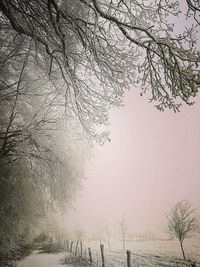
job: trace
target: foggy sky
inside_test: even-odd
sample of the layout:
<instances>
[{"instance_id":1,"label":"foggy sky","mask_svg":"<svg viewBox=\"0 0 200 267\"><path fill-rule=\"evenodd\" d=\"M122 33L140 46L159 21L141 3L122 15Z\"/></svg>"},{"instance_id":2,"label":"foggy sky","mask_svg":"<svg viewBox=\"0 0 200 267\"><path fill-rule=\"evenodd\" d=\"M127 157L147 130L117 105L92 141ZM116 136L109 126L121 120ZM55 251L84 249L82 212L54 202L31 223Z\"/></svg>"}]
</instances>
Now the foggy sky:
<instances>
[{"instance_id":1,"label":"foggy sky","mask_svg":"<svg viewBox=\"0 0 200 267\"><path fill-rule=\"evenodd\" d=\"M65 224L80 228L103 227L107 224L111 227L118 224L123 216L125 217L129 230L136 233L145 231L160 232L166 231L167 227L167 221L166 216L169 212L171 207L178 201L185 199L191 201L197 209L200 209L200 193L199 195L200 181L199 177L200 169L200 127L199 123L200 111L200 98L196 98L196 104L191 107L185 106L181 107L181 112L176 114L171 111L160 112L150 103L146 97L140 97L138 92L132 90L127 93L124 100L125 107L111 111L111 142L106 144L102 147L97 146L95 150L95 157L88 166L87 174L86 175L87 179L84 183L84 189L74 206L76 211L71 210L65 219Z\"/></svg>"}]
</instances>

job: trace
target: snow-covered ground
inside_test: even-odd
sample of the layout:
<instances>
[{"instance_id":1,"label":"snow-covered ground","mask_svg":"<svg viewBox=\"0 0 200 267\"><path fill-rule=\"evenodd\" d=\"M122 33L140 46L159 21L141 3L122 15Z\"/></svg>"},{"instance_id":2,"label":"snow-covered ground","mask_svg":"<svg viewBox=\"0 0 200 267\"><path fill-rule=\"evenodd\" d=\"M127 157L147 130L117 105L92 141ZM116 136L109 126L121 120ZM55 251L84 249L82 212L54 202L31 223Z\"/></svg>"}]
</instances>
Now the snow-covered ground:
<instances>
[{"instance_id":1,"label":"snow-covered ground","mask_svg":"<svg viewBox=\"0 0 200 267\"><path fill-rule=\"evenodd\" d=\"M146 241L142 240L126 241L126 249L122 251L122 241L117 241L111 240L110 243L111 247L109 249L107 243L102 241L104 244L105 266L108 267L127 267L127 260L126 250L127 250L131 250L131 267L192 267L191 262L196 261L195 267L200 267L200 235L195 237L184 241L184 245L186 256L191 261L183 261L178 241L176 240L152 240ZM64 264L64 258L69 256L74 257L74 253L65 252L53 254L41 253L36 252L19 262L14 266L19 267L48 267L65 266L69 267L80 266L84 267L79 264ZM100 241L89 241L87 242L83 242L83 257L89 259L88 252L88 248L90 248L92 253L92 259L93 263L92 266L102 266L100 250ZM80 256L80 247L78 253ZM83 266L89 266L88 264Z\"/></svg>"},{"instance_id":2,"label":"snow-covered ground","mask_svg":"<svg viewBox=\"0 0 200 267\"><path fill-rule=\"evenodd\" d=\"M62 263L64 258L66 254L65 252L58 253L52 254L54 253L40 253L39 251L35 251L34 253L22 260L15 263L14 267L59 267L64 266ZM72 267L69 265L67 265L67 267Z\"/></svg>"},{"instance_id":3,"label":"snow-covered ground","mask_svg":"<svg viewBox=\"0 0 200 267\"><path fill-rule=\"evenodd\" d=\"M150 267L163 266L179 267L190 266L193 261L199 262L195 265L200 267L200 238L199 236L194 238L189 239L184 242L186 257L192 261L190 262L186 262L182 260L182 255L180 249L179 244L177 240L154 240L144 241L140 240L130 241L126 241L126 250L131 250L131 261L133 267L138 266L146 266ZM127 262L126 251L122 251L122 242L111 240L111 248L109 249L107 243L101 242L105 244L105 258L106 266L111 267L118 267L127 266ZM91 241L86 243L85 242L85 247L91 247L93 261L95 262L95 266L101 266L101 259L99 245L99 241Z\"/></svg>"}]
</instances>

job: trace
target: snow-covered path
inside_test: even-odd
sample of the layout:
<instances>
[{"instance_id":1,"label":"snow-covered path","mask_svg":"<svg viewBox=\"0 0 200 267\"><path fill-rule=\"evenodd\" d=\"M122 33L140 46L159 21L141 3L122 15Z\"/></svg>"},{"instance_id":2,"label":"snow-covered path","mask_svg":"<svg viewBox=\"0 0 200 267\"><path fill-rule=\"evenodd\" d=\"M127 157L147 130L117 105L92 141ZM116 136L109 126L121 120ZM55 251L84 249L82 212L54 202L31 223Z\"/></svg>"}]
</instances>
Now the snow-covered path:
<instances>
[{"instance_id":1,"label":"snow-covered path","mask_svg":"<svg viewBox=\"0 0 200 267\"><path fill-rule=\"evenodd\" d=\"M36 251L31 254L31 255L20 261L15 264L15 267L59 267L63 266L71 267L71 265L63 265L62 262L66 254L66 252L56 253L55 254L49 253L41 253L38 251Z\"/></svg>"}]
</instances>

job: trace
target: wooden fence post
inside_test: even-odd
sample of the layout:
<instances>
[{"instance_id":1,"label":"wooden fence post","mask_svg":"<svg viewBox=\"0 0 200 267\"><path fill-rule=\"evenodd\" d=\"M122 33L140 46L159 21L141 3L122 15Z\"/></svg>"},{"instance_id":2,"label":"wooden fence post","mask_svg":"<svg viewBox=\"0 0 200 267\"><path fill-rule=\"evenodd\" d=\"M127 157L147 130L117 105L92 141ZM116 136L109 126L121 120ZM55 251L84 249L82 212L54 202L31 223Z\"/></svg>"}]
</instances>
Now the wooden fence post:
<instances>
[{"instance_id":1,"label":"wooden fence post","mask_svg":"<svg viewBox=\"0 0 200 267\"><path fill-rule=\"evenodd\" d=\"M58 237L58 243L60 249L61 247L61 242L60 233Z\"/></svg>"},{"instance_id":2,"label":"wooden fence post","mask_svg":"<svg viewBox=\"0 0 200 267\"><path fill-rule=\"evenodd\" d=\"M105 263L104 252L104 245L102 244L100 244L101 255L102 263L102 267L105 267Z\"/></svg>"},{"instance_id":3,"label":"wooden fence post","mask_svg":"<svg viewBox=\"0 0 200 267\"><path fill-rule=\"evenodd\" d=\"M127 250L127 267L131 267L131 254L129 250Z\"/></svg>"},{"instance_id":4,"label":"wooden fence post","mask_svg":"<svg viewBox=\"0 0 200 267\"><path fill-rule=\"evenodd\" d=\"M70 254L72 252L73 246L73 241L71 241L70 248Z\"/></svg>"},{"instance_id":5,"label":"wooden fence post","mask_svg":"<svg viewBox=\"0 0 200 267\"><path fill-rule=\"evenodd\" d=\"M82 241L80 241L80 245L81 253L81 258L82 256L82 251L83 253L82 245Z\"/></svg>"},{"instance_id":6,"label":"wooden fence post","mask_svg":"<svg viewBox=\"0 0 200 267\"><path fill-rule=\"evenodd\" d=\"M69 242L70 241L66 240L66 249L69 253Z\"/></svg>"},{"instance_id":7,"label":"wooden fence post","mask_svg":"<svg viewBox=\"0 0 200 267\"><path fill-rule=\"evenodd\" d=\"M76 244L75 253L75 257L77 254L78 248L78 244L79 242L77 240Z\"/></svg>"},{"instance_id":8,"label":"wooden fence post","mask_svg":"<svg viewBox=\"0 0 200 267\"><path fill-rule=\"evenodd\" d=\"M89 259L90 264L92 264L92 255L90 247L89 249L88 247Z\"/></svg>"}]
</instances>

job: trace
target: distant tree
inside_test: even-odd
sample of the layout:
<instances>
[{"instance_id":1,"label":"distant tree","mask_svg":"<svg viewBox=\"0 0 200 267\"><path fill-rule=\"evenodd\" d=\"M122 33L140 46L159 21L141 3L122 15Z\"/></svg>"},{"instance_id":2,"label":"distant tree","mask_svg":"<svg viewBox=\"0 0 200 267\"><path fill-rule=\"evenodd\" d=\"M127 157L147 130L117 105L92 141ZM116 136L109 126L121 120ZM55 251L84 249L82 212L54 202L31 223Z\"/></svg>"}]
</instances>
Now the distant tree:
<instances>
[{"instance_id":1,"label":"distant tree","mask_svg":"<svg viewBox=\"0 0 200 267\"><path fill-rule=\"evenodd\" d=\"M194 210L192 207L192 204L188 201L183 200L177 203L174 208L171 209L171 213L168 215L168 219L169 225L168 223L169 232L172 237L176 237L179 241L182 253L184 259L186 259L185 252L183 246L183 241L187 238L189 238L192 232L196 229L197 223L197 219L195 215Z\"/></svg>"},{"instance_id":2,"label":"distant tree","mask_svg":"<svg viewBox=\"0 0 200 267\"><path fill-rule=\"evenodd\" d=\"M77 229L75 233L76 235L76 239L77 241L82 242L84 238L84 230L82 229Z\"/></svg>"},{"instance_id":3,"label":"distant tree","mask_svg":"<svg viewBox=\"0 0 200 267\"><path fill-rule=\"evenodd\" d=\"M127 228L126 224L125 217L123 217L120 223L120 227L121 233L122 238L123 250L125 250L125 240Z\"/></svg>"},{"instance_id":4,"label":"distant tree","mask_svg":"<svg viewBox=\"0 0 200 267\"><path fill-rule=\"evenodd\" d=\"M110 249L111 248L110 241L110 232L108 228L106 226L105 231L108 243L108 248Z\"/></svg>"}]
</instances>

